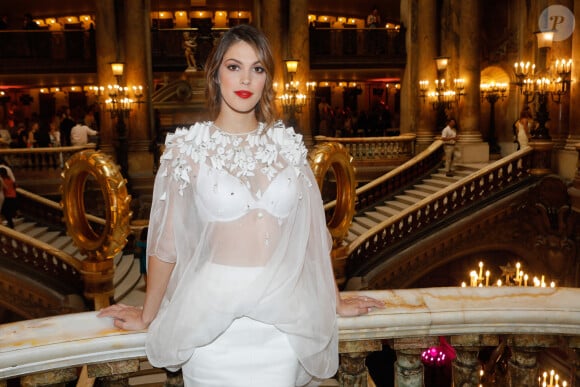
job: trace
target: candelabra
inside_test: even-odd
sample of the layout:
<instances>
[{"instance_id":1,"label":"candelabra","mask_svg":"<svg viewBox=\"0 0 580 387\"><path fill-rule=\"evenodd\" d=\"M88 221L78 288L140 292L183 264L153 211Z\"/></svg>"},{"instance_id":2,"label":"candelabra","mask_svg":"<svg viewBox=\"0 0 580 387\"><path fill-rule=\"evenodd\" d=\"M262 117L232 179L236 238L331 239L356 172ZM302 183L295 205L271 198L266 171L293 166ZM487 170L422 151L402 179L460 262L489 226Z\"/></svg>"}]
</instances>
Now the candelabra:
<instances>
[{"instance_id":1,"label":"candelabra","mask_svg":"<svg viewBox=\"0 0 580 387\"><path fill-rule=\"evenodd\" d=\"M302 113L303 108L307 102L307 96L299 91L300 83L294 80L293 78L297 71L299 61L294 59L285 60L286 67L289 77L289 82L285 84L284 94L279 97L283 108L284 113L288 114L288 125L296 128L297 124L297 120L296 115Z\"/></svg>"},{"instance_id":2,"label":"candelabra","mask_svg":"<svg viewBox=\"0 0 580 387\"><path fill-rule=\"evenodd\" d=\"M438 130L442 129L446 124L447 119L446 110L451 108L455 104L459 102L461 96L465 95L464 91L465 85L464 79L460 78L453 79L451 87L444 77L449 61L449 57L437 57L435 60L437 71L437 77L434 81L435 86L434 89L430 89L430 80L419 80L419 94L424 103L428 99L432 105L433 109L437 112L437 126Z\"/></svg>"},{"instance_id":3,"label":"candelabra","mask_svg":"<svg viewBox=\"0 0 580 387\"><path fill-rule=\"evenodd\" d=\"M104 102L105 110L109 112L111 119L116 120L115 128L117 133L117 137L116 158L124 177L128 179L128 150L127 127L125 120L128 118L135 105L139 106L144 103L143 98L144 94L142 85L129 87L122 85L122 79L124 68L124 64L119 62L111 63L112 72L118 82L114 85L100 86L96 87L98 97L105 94L109 97Z\"/></svg>"},{"instance_id":4,"label":"candelabra","mask_svg":"<svg viewBox=\"0 0 580 387\"><path fill-rule=\"evenodd\" d=\"M515 83L524 97L524 104L527 105L535 101L539 104L536 114L537 128L531 130L531 135L532 139L551 139L546 124L550 119L547 105L550 98L556 104L560 104L562 96L569 93L571 79L572 59L559 59L555 61L554 70L555 75L548 69L536 73L536 65L529 62L516 62L514 66ZM537 32L538 42L539 49L545 48L549 49L553 35L553 31Z\"/></svg>"},{"instance_id":5,"label":"candelabra","mask_svg":"<svg viewBox=\"0 0 580 387\"><path fill-rule=\"evenodd\" d=\"M495 132L495 104L498 100L502 100L505 98L508 86L507 83L497 83L493 81L489 83L482 83L480 86L482 100L485 99L490 105L490 119L488 141L490 148L490 153L495 154L500 154L500 147L498 144Z\"/></svg>"}]
</instances>

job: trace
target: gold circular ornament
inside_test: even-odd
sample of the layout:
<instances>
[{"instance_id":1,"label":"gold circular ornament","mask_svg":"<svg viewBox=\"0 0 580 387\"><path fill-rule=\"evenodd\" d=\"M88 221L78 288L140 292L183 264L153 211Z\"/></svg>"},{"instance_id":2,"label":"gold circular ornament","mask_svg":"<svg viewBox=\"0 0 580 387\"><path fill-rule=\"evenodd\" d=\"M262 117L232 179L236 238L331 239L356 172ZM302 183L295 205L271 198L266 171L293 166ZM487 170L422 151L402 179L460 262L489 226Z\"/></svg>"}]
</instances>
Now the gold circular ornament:
<instances>
[{"instance_id":1,"label":"gold circular ornament","mask_svg":"<svg viewBox=\"0 0 580 387\"><path fill-rule=\"evenodd\" d=\"M63 171L61 175L63 179L61 205L68 234L82 254L93 260L102 261L114 258L125 246L130 230L130 221L132 214L130 208L131 197L128 193L125 180L120 172L118 165L106 154L96 150L86 150L76 153L67 160ZM90 176L94 178L103 195L105 211L105 223L101 232L95 231L89 222L85 208L84 191L87 180Z\"/></svg>"},{"instance_id":2,"label":"gold circular ornament","mask_svg":"<svg viewBox=\"0 0 580 387\"><path fill-rule=\"evenodd\" d=\"M316 145L309 155L310 164L320 189L322 190L325 176L331 167L336 178L336 205L332 216L327 225L334 241L335 245L339 244L348 234L355 211L356 187L356 180L354 168L352 164L352 157L347 150L342 144L335 142L324 142Z\"/></svg>"}]
</instances>

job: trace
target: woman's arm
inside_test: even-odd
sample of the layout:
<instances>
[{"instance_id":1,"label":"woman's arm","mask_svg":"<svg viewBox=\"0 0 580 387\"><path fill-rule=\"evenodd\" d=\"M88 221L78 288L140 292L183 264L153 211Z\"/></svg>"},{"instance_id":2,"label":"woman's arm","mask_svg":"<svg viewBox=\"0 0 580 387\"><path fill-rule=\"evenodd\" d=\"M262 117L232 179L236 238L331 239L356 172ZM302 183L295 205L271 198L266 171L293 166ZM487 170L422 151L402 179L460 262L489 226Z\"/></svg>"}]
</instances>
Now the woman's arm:
<instances>
[{"instance_id":1,"label":"woman's arm","mask_svg":"<svg viewBox=\"0 0 580 387\"><path fill-rule=\"evenodd\" d=\"M98 317L113 317L115 326L119 328L127 330L139 330L146 329L156 316L165 292L175 264L163 261L154 256L150 256L148 261L147 282L147 287L144 305L142 308L119 304L112 305L100 311Z\"/></svg>"}]
</instances>

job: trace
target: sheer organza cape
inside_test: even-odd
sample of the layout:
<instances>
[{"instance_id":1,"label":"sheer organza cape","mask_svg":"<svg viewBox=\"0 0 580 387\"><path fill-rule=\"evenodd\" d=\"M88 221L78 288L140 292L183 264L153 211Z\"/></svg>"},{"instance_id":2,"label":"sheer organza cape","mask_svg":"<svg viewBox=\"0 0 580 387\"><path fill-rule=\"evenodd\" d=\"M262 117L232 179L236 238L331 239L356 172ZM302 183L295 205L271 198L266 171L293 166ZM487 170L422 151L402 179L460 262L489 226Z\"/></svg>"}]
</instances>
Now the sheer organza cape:
<instances>
[{"instance_id":1,"label":"sheer organza cape","mask_svg":"<svg viewBox=\"0 0 580 387\"><path fill-rule=\"evenodd\" d=\"M244 316L273 325L287 334L302 367L296 385L306 384L311 377L326 378L333 376L338 366L338 350L335 285L330 259L331 239L326 225L321 195L307 160L307 152L300 135L278 122L268 129L262 124L252 133L241 135L228 134L208 121L169 134L155 182L148 237L148 255L175 264L171 279L157 316L149 327L146 346L148 358L154 366L176 369L189 359L197 347L209 344L226 329L234 319ZM240 283L221 287L214 272L220 265L260 267L259 275L248 285Z\"/></svg>"}]
</instances>

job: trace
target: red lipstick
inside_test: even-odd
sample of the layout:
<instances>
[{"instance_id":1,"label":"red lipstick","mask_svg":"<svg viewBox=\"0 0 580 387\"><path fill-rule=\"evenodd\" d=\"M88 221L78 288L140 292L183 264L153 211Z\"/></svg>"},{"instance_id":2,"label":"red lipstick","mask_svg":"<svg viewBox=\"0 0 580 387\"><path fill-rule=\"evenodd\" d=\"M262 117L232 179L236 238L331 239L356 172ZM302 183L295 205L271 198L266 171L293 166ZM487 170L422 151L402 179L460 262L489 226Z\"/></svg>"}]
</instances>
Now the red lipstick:
<instances>
[{"instance_id":1,"label":"red lipstick","mask_svg":"<svg viewBox=\"0 0 580 387\"><path fill-rule=\"evenodd\" d=\"M250 98L253 94L252 92L244 90L237 90L239 91L235 91L234 93L241 98L245 99Z\"/></svg>"}]
</instances>

